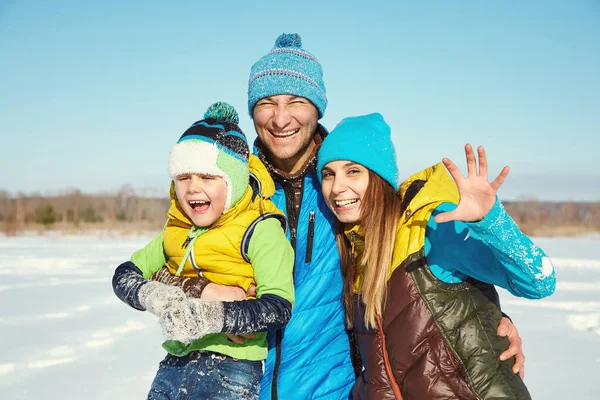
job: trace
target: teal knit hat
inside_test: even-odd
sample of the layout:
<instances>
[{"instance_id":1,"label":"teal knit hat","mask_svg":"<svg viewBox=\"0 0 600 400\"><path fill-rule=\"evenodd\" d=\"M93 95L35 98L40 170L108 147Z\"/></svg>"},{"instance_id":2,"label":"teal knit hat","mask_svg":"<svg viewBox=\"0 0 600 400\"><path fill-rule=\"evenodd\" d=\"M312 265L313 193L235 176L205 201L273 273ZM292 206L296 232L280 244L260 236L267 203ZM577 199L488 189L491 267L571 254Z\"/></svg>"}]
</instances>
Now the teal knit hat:
<instances>
[{"instance_id":1,"label":"teal knit hat","mask_svg":"<svg viewBox=\"0 0 600 400\"><path fill-rule=\"evenodd\" d=\"M274 95L287 94L306 98L312 102L318 110L319 118L323 117L327 104L326 92L322 68L318 60L310 53L302 48L301 37L297 34L283 34L278 37L272 50L255 63L251 69L248 86L248 109L251 117L255 105L260 99Z\"/></svg>"},{"instance_id":2,"label":"teal knit hat","mask_svg":"<svg viewBox=\"0 0 600 400\"><path fill-rule=\"evenodd\" d=\"M391 139L391 131L389 126L384 120L382 115L377 113L367 115L345 118L326 136L318 153L317 174L321 182L322 178L321 171L326 164L332 161L343 160L353 161L370 169L390 184L394 189L398 189L398 172L395 149Z\"/></svg>"},{"instance_id":3,"label":"teal knit hat","mask_svg":"<svg viewBox=\"0 0 600 400\"><path fill-rule=\"evenodd\" d=\"M169 174L173 180L179 175L190 173L206 174L221 177L227 182L227 196L225 206L225 211L235 204L241 199L247 188L249 181L249 149L246 137L238 125L239 119L237 111L230 105L224 102L217 102L210 106L204 115L204 119L196 122L184 132L178 142L171 150L169 164Z\"/></svg>"}]
</instances>

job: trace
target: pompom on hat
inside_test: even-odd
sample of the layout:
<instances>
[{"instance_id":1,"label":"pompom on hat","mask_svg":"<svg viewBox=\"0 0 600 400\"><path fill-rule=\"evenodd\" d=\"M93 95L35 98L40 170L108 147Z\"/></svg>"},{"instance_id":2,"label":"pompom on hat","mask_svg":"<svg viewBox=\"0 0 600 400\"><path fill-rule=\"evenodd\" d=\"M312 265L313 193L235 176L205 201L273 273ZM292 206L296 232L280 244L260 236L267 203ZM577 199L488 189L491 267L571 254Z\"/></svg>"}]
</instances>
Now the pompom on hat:
<instances>
[{"instance_id":1,"label":"pompom on hat","mask_svg":"<svg viewBox=\"0 0 600 400\"><path fill-rule=\"evenodd\" d=\"M204 115L204 119L196 122L186 130L171 150L169 162L169 175L174 181L178 175L191 173L212 175L221 177L227 182L227 196L225 206L225 211L239 201L247 188L249 180L249 169L248 165L249 149L246 137L238 125L239 117L234 107L224 102L218 102L211 105Z\"/></svg>"},{"instance_id":2,"label":"pompom on hat","mask_svg":"<svg viewBox=\"0 0 600 400\"><path fill-rule=\"evenodd\" d=\"M390 184L394 189L398 190L399 182L395 149L391 137L391 130L381 114L374 113L366 115L345 118L327 135L322 144L318 153L317 173L319 181L322 181L322 169L329 162L340 160L352 161L370 169Z\"/></svg>"},{"instance_id":3,"label":"pompom on hat","mask_svg":"<svg viewBox=\"0 0 600 400\"><path fill-rule=\"evenodd\" d=\"M312 102L318 110L319 118L323 117L327 104L326 91L321 64L312 54L302 48L301 37L297 34L281 34L276 40L275 44L271 51L265 55L254 64L251 69L248 86L248 109L251 117L255 105L260 99L274 95L287 94L306 98Z\"/></svg>"}]
</instances>

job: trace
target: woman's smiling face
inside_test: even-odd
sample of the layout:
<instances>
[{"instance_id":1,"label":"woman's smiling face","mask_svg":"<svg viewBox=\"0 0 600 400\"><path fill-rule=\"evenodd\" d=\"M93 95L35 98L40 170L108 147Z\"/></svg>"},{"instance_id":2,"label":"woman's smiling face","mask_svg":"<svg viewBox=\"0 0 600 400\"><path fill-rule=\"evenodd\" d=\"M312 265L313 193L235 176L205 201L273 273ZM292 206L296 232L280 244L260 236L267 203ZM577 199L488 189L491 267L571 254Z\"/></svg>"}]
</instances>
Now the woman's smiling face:
<instances>
[{"instance_id":1,"label":"woman's smiling face","mask_svg":"<svg viewBox=\"0 0 600 400\"><path fill-rule=\"evenodd\" d=\"M354 162L346 160L338 160L330 162L324 166L321 172L322 176L322 192L328 206L340 222L353 224L360 221L361 209L362 201L365 195L369 182L369 173L367 168Z\"/></svg>"}]
</instances>

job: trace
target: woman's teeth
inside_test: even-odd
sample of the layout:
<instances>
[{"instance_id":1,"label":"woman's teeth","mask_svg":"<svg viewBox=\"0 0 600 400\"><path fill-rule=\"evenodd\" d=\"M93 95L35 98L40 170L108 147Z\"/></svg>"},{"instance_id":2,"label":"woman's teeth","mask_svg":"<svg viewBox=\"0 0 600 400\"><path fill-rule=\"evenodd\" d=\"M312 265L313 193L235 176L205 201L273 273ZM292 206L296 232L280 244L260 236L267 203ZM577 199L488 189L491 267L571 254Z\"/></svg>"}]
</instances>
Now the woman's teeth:
<instances>
[{"instance_id":1,"label":"woman's teeth","mask_svg":"<svg viewBox=\"0 0 600 400\"><path fill-rule=\"evenodd\" d=\"M359 200L357 199L351 199L347 200L335 201L336 206L339 207L343 207L348 206L354 204Z\"/></svg>"}]
</instances>

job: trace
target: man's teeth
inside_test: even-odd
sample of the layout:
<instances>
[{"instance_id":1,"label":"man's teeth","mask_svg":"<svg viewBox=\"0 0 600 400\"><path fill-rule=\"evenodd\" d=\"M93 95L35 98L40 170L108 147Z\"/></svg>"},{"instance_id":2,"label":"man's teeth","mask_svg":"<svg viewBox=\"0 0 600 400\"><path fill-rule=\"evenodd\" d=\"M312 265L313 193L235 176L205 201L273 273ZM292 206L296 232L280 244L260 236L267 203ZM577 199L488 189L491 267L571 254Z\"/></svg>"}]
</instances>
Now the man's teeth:
<instances>
[{"instance_id":1,"label":"man's teeth","mask_svg":"<svg viewBox=\"0 0 600 400\"><path fill-rule=\"evenodd\" d=\"M300 128L298 128L293 130L284 132L272 132L272 135L278 137L283 138L291 136L299 132Z\"/></svg>"},{"instance_id":2,"label":"man's teeth","mask_svg":"<svg viewBox=\"0 0 600 400\"><path fill-rule=\"evenodd\" d=\"M336 205L339 207L343 207L348 206L357 202L359 200L357 199L351 199L347 200L335 201Z\"/></svg>"}]
</instances>

